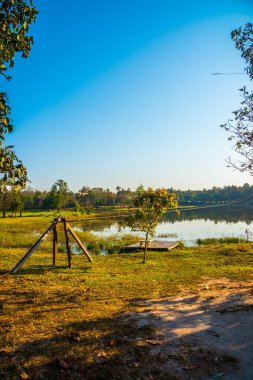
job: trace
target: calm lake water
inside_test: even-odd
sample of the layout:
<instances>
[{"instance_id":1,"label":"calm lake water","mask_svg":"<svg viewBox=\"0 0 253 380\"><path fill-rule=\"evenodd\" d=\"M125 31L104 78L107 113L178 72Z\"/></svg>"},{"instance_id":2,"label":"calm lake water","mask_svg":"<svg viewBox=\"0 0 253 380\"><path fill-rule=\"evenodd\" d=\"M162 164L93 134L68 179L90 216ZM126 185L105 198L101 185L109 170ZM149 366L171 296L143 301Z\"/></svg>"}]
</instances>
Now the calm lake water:
<instances>
[{"instance_id":1,"label":"calm lake water","mask_svg":"<svg viewBox=\"0 0 253 380\"><path fill-rule=\"evenodd\" d=\"M174 212L170 212L163 217L156 230L156 234L155 239L173 241L178 240L183 241L187 245L195 245L198 238L215 238L231 236L236 237L242 237L246 238L246 229L251 233L250 240L253 240L253 205L245 205L240 204L227 206L183 211L178 215ZM129 227L124 227L124 221L120 219L107 219L100 222L92 222L82 225L82 229L90 231L97 235L108 236L117 234L121 234L135 233L139 235L144 235L139 232L132 232Z\"/></svg>"}]
</instances>

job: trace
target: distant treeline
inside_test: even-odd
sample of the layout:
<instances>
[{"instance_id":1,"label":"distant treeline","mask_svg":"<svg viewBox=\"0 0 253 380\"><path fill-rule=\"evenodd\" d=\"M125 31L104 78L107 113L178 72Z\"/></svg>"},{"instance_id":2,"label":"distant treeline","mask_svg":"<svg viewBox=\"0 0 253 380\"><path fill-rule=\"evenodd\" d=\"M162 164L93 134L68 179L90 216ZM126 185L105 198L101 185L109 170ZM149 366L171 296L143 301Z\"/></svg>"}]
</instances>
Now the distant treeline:
<instances>
[{"instance_id":1,"label":"distant treeline","mask_svg":"<svg viewBox=\"0 0 253 380\"><path fill-rule=\"evenodd\" d=\"M89 213L101 206L114 206L131 207L135 193L129 189L125 189L118 186L114 191L97 187L93 188L83 186L77 193L70 191L66 182L62 180L58 180L52 186L50 191L41 191L28 188L19 192L12 190L11 186L2 187L0 191L0 209L5 217L7 211L16 215L18 212L21 216L23 210L50 210L55 209L59 210L63 208L70 208L82 213ZM236 201L238 200L253 201L253 187L246 183L242 187L234 186L226 186L222 188L214 187L212 189L194 190L181 190L169 188L167 192L173 192L177 194L179 205L197 205Z\"/></svg>"},{"instance_id":2,"label":"distant treeline","mask_svg":"<svg viewBox=\"0 0 253 380\"><path fill-rule=\"evenodd\" d=\"M252 201L253 199L253 187L246 183L242 186L234 186L214 187L212 189L194 190L179 190L171 188L167 190L170 192L174 192L177 194L177 198L180 204L204 204L226 202L230 202L239 200Z\"/></svg>"},{"instance_id":3,"label":"distant treeline","mask_svg":"<svg viewBox=\"0 0 253 380\"><path fill-rule=\"evenodd\" d=\"M90 188L86 186L76 193L70 191L66 182L62 180L58 180L52 187L50 191L41 191L30 188L17 192L7 185L0 190L0 209L2 212L4 218L7 212L11 212L14 215L18 214L21 215L23 210L51 210L53 209L60 210L64 208L74 209L78 212L90 214L95 209L102 206L119 206L126 207L130 206L133 194L130 189L124 189L120 187L117 187L115 193L108 189L98 188Z\"/></svg>"}]
</instances>

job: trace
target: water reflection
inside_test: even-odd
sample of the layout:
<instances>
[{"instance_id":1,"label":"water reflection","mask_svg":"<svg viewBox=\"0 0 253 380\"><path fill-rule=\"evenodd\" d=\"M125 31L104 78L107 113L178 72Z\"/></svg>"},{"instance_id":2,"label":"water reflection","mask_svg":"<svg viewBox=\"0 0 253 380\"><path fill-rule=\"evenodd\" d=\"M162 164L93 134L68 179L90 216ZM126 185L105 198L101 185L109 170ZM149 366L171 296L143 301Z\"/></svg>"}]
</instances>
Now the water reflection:
<instances>
[{"instance_id":1,"label":"water reflection","mask_svg":"<svg viewBox=\"0 0 253 380\"><path fill-rule=\"evenodd\" d=\"M175 212L170 212L163 217L156 230L156 237L160 239L169 241L182 240L188 245L195 245L197 238L216 238L228 236L241 237L246 238L246 230L253 232L253 206L248 204L237 204L227 206L202 209L190 209L186 211L182 211L179 215ZM112 219L108 218L100 221L89 221L76 227L86 231L90 231L96 235L109 236L119 234L124 234L133 233L130 228L125 226L125 219ZM136 234L141 235L138 231Z\"/></svg>"},{"instance_id":2,"label":"water reflection","mask_svg":"<svg viewBox=\"0 0 253 380\"><path fill-rule=\"evenodd\" d=\"M195 209L190 209L186 211L181 211L179 216L174 212L170 212L162 218L163 221L167 221L171 223L178 221L189 221L202 219L205 221L212 221L215 223L223 222L228 223L232 223L243 222L249 225L253 222L253 204L236 204L225 206L215 207Z\"/></svg>"}]
</instances>

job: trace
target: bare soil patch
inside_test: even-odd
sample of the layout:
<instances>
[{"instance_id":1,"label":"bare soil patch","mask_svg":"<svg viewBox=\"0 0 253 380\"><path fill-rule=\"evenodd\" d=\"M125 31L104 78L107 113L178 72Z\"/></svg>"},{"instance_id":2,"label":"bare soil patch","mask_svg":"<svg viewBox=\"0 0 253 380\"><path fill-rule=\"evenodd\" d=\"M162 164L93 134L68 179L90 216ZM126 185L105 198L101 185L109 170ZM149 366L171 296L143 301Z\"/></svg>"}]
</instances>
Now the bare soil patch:
<instances>
[{"instance_id":1,"label":"bare soil patch","mask_svg":"<svg viewBox=\"0 0 253 380\"><path fill-rule=\"evenodd\" d=\"M150 336L145 338L141 336L135 339L137 346L145 348L150 359L146 366L150 366L150 378L170 379L221 379L232 380L236 379L245 380L253 379L253 283L235 282L225 279L216 279L206 278L198 293L186 294L171 298L146 300L141 306L141 310L128 316L139 328L148 328L153 331ZM157 362L157 374L151 374Z\"/></svg>"}]
</instances>

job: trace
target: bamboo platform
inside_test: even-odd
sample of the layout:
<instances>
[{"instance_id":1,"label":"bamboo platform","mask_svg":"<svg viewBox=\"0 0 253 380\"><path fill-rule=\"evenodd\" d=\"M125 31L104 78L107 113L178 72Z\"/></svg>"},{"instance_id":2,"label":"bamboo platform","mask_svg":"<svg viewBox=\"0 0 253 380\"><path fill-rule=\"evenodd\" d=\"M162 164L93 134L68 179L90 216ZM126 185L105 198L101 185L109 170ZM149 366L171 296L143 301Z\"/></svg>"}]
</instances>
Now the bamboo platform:
<instances>
[{"instance_id":1,"label":"bamboo platform","mask_svg":"<svg viewBox=\"0 0 253 380\"><path fill-rule=\"evenodd\" d=\"M157 251L167 251L172 249L179 245L179 243L178 242L162 241L157 240L153 240L152 242L151 240L147 248L148 250ZM144 250L143 241L141 241L134 244L129 245L124 248L125 252L130 251L140 250Z\"/></svg>"}]
</instances>

